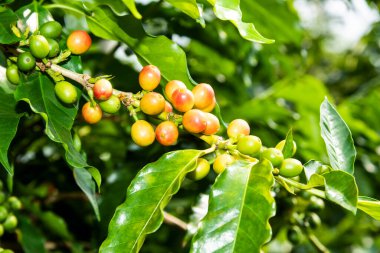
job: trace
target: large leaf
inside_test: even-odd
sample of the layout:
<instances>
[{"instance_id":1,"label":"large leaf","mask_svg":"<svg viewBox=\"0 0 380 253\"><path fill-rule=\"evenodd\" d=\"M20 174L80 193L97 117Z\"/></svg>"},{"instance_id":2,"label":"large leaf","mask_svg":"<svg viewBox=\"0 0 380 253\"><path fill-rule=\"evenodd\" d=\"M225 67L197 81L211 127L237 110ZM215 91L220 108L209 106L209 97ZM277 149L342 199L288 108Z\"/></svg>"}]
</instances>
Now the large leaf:
<instances>
[{"instance_id":1,"label":"large leaf","mask_svg":"<svg viewBox=\"0 0 380 253\"><path fill-rule=\"evenodd\" d=\"M101 246L100 253L110 252L114 253L123 252L138 252L142 245L146 235L152 233L158 229L163 221L163 209L168 203L172 195L176 193L179 189L184 176L195 168L197 159L202 153L202 151L192 150L181 150L167 153L158 160L145 166L137 175L128 188L127 193L126 201L117 208L109 226L108 236Z\"/></svg>"},{"instance_id":2,"label":"large leaf","mask_svg":"<svg viewBox=\"0 0 380 253\"><path fill-rule=\"evenodd\" d=\"M27 82L21 83L18 86L15 92L15 98L19 101L21 100L26 101L34 112L40 114L46 122L46 133L50 139L56 142L61 143L66 151L66 159L69 164L74 167L86 167L88 166L85 159L82 154L77 151L74 146L72 136L70 132L77 113L77 108L73 106L65 106L57 99L54 90L54 85L50 79L46 75L38 74L34 74L29 77Z\"/></svg>"},{"instance_id":3,"label":"large leaf","mask_svg":"<svg viewBox=\"0 0 380 253\"><path fill-rule=\"evenodd\" d=\"M135 0L123 0L124 3L128 8L131 12L135 18L140 19L142 18L141 14L138 11L135 4Z\"/></svg>"},{"instance_id":4,"label":"large leaf","mask_svg":"<svg viewBox=\"0 0 380 253\"><path fill-rule=\"evenodd\" d=\"M358 201L357 208L363 211L377 220L380 220L380 201L369 197L363 196L359 196Z\"/></svg>"},{"instance_id":5,"label":"large leaf","mask_svg":"<svg viewBox=\"0 0 380 253\"><path fill-rule=\"evenodd\" d=\"M53 19L50 13L40 5L37 1L33 1L33 2L29 4L24 6L16 11L16 13L18 17L21 21L23 25L22 29L26 29L26 25L27 26L29 27L31 32L33 32L38 29L40 25L44 23Z\"/></svg>"},{"instance_id":6,"label":"large leaf","mask_svg":"<svg viewBox=\"0 0 380 253\"><path fill-rule=\"evenodd\" d=\"M16 102L12 94L6 94L0 87L0 162L4 167L10 175L13 175L13 166L9 163L8 156L8 151L10 144L14 137L16 133L18 127L19 121L22 115L16 112Z\"/></svg>"},{"instance_id":7,"label":"large leaf","mask_svg":"<svg viewBox=\"0 0 380 253\"><path fill-rule=\"evenodd\" d=\"M358 189L356 184L355 179L352 175L344 171L337 170L339 171L333 171L326 173L322 175L325 179L325 190L327 199L339 205L355 214L357 210L358 196Z\"/></svg>"},{"instance_id":8,"label":"large leaf","mask_svg":"<svg viewBox=\"0 0 380 253\"><path fill-rule=\"evenodd\" d=\"M46 252L44 245L46 240L43 236L39 228L30 222L31 221L23 216L22 216L20 217L19 218L19 227L21 232L20 241L22 247L25 253L33 253L38 252L42 253Z\"/></svg>"},{"instance_id":9,"label":"large leaf","mask_svg":"<svg viewBox=\"0 0 380 253\"><path fill-rule=\"evenodd\" d=\"M246 23L242 21L242 13L240 7L240 0L208 0L210 4L214 5L214 13L219 19L229 21L236 26L240 34L244 39L256 42L263 43L273 43L275 40L268 39L261 35L256 29L253 23Z\"/></svg>"},{"instance_id":10,"label":"large leaf","mask_svg":"<svg viewBox=\"0 0 380 253\"><path fill-rule=\"evenodd\" d=\"M221 252L226 253L231 252L260 252L262 245L270 239L271 235L271 229L268 220L275 214L275 201L270 192L274 182L271 164L266 160L255 165L245 161L238 161L226 169L217 179L211 190L208 213L202 222L199 230L193 239L192 252L210 253L215 252Z\"/></svg>"},{"instance_id":11,"label":"large leaf","mask_svg":"<svg viewBox=\"0 0 380 253\"><path fill-rule=\"evenodd\" d=\"M16 15L12 10L8 9L2 9L0 12L0 44L11 44L20 41L21 39L14 34L11 28L11 26L16 24L17 19L18 19Z\"/></svg>"},{"instance_id":12,"label":"large leaf","mask_svg":"<svg viewBox=\"0 0 380 253\"><path fill-rule=\"evenodd\" d=\"M82 0L84 7L89 9L90 11L98 6L100 6L105 5L110 7L115 14L119 16L122 16L126 14L127 8L125 4L124 4L122 0Z\"/></svg>"},{"instance_id":13,"label":"large leaf","mask_svg":"<svg viewBox=\"0 0 380 253\"><path fill-rule=\"evenodd\" d=\"M310 180L311 176L316 173L317 173L319 168L324 165L321 162L313 160L311 160L304 164L304 172L306 176L307 180Z\"/></svg>"},{"instance_id":14,"label":"large leaf","mask_svg":"<svg viewBox=\"0 0 380 253\"><path fill-rule=\"evenodd\" d=\"M202 17L196 2L196 0L164 0L169 3L175 7L179 9L186 14L199 22L203 25L204 25L204 21Z\"/></svg>"},{"instance_id":15,"label":"large leaf","mask_svg":"<svg viewBox=\"0 0 380 253\"><path fill-rule=\"evenodd\" d=\"M320 117L321 135L325 142L328 154L332 168L338 170L342 170L352 174L354 173L354 163L356 155L356 152L354 144L351 133L347 125L333 106L328 102L327 97L321 105L320 112Z\"/></svg>"}]
</instances>

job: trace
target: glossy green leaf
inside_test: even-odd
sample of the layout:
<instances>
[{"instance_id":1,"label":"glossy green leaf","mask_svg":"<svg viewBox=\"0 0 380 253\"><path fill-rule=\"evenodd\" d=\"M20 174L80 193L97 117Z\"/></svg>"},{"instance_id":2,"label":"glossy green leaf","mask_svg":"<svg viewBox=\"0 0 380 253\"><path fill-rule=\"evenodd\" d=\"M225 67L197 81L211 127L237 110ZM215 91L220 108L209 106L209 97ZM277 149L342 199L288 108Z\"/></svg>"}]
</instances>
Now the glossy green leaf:
<instances>
[{"instance_id":1,"label":"glossy green leaf","mask_svg":"<svg viewBox=\"0 0 380 253\"><path fill-rule=\"evenodd\" d=\"M325 142L328 154L332 168L336 170L342 170L352 174L354 173L354 165L356 154L355 148L351 133L347 125L333 106L328 102L327 97L321 105L320 112L320 117L321 135Z\"/></svg>"},{"instance_id":2,"label":"glossy green leaf","mask_svg":"<svg viewBox=\"0 0 380 253\"><path fill-rule=\"evenodd\" d=\"M209 1L213 6L214 12L217 17L222 20L230 21L238 30L240 34L244 39L256 42L263 43L273 43L275 40L268 39L262 36L256 29L253 23L247 23L242 21L242 13L240 7L240 0L216 0L214 1Z\"/></svg>"},{"instance_id":3,"label":"glossy green leaf","mask_svg":"<svg viewBox=\"0 0 380 253\"><path fill-rule=\"evenodd\" d=\"M50 211L46 211L48 212L41 212L39 215L40 220L42 221L44 227L48 230L50 234L58 236L63 239L68 240L72 239L71 235L67 227L65 220L56 214Z\"/></svg>"},{"instance_id":4,"label":"glossy green leaf","mask_svg":"<svg viewBox=\"0 0 380 253\"><path fill-rule=\"evenodd\" d=\"M275 214L275 201L271 194L271 188L274 182L271 163L265 160L257 164L250 163L245 161L239 161L233 164L224 171L217 179L211 190L210 196L208 213L201 223L199 230L193 239L192 252L210 253L217 252L221 252L225 253L232 252L260 252L262 246L271 238L271 229L268 220Z\"/></svg>"},{"instance_id":5,"label":"glossy green leaf","mask_svg":"<svg viewBox=\"0 0 380 253\"><path fill-rule=\"evenodd\" d=\"M284 146L282 151L284 158L289 158L293 156L293 138L292 129L290 129L287 134L286 137Z\"/></svg>"},{"instance_id":6,"label":"glossy green leaf","mask_svg":"<svg viewBox=\"0 0 380 253\"><path fill-rule=\"evenodd\" d=\"M10 146L11 142L15 136L18 126L22 114L16 112L16 102L12 94L6 94L0 87L0 148L0 162L4 167L10 175L13 175L13 165L11 165L8 159L8 150Z\"/></svg>"},{"instance_id":7,"label":"glossy green leaf","mask_svg":"<svg viewBox=\"0 0 380 253\"><path fill-rule=\"evenodd\" d=\"M83 4L87 9L92 10L97 7L100 6L104 5L109 6L116 15L121 16L125 15L127 10L127 8L125 4L124 4L122 0L82 0Z\"/></svg>"},{"instance_id":8,"label":"glossy green leaf","mask_svg":"<svg viewBox=\"0 0 380 253\"><path fill-rule=\"evenodd\" d=\"M100 220L100 216L99 209L96 197L96 186L91 174L85 169L83 168L74 168L73 172L74 174L74 178L77 184L80 188L86 195L90 202L94 210L96 216L98 220Z\"/></svg>"},{"instance_id":9,"label":"glossy green leaf","mask_svg":"<svg viewBox=\"0 0 380 253\"><path fill-rule=\"evenodd\" d=\"M141 19L142 17L140 13L138 11L135 4L135 0L123 0L124 3L128 8L131 12L134 17L138 19Z\"/></svg>"},{"instance_id":10,"label":"glossy green leaf","mask_svg":"<svg viewBox=\"0 0 380 253\"><path fill-rule=\"evenodd\" d=\"M53 19L50 13L44 8L36 1L33 1L33 2L29 4L22 7L16 11L16 13L23 26L22 25L22 30L25 30L27 26L29 27L31 32L38 30L39 26L40 26L44 23Z\"/></svg>"},{"instance_id":11,"label":"glossy green leaf","mask_svg":"<svg viewBox=\"0 0 380 253\"><path fill-rule=\"evenodd\" d=\"M20 241L21 247L22 245L23 252L28 253L34 253L38 252L42 253L46 252L45 247L45 241L46 241L41 232L39 228L30 222L31 221L23 216L18 216L19 221L19 225L18 225L21 232Z\"/></svg>"},{"instance_id":12,"label":"glossy green leaf","mask_svg":"<svg viewBox=\"0 0 380 253\"><path fill-rule=\"evenodd\" d=\"M56 98L54 90L54 83L46 75L38 74L34 74L28 77L28 81L19 84L15 92L15 97L17 101L21 100L26 101L34 112L40 114L46 122L46 133L50 139L56 142L61 143L66 151L66 159L69 164L74 167L88 167L84 156L75 149L71 133L71 129L77 113L77 108L73 106L65 106Z\"/></svg>"},{"instance_id":13,"label":"glossy green leaf","mask_svg":"<svg viewBox=\"0 0 380 253\"><path fill-rule=\"evenodd\" d=\"M339 170L335 171L332 171L328 173L322 174L325 179L325 190L327 199L341 206L346 209L355 214L357 209L358 197L358 189L356 184L355 179L352 175L344 171Z\"/></svg>"},{"instance_id":14,"label":"glossy green leaf","mask_svg":"<svg viewBox=\"0 0 380 253\"><path fill-rule=\"evenodd\" d=\"M114 253L123 252L138 252L142 245L146 235L154 232L159 228L163 221L163 209L168 203L171 198L179 189L182 181L187 173L191 171L195 168L197 159L202 153L202 151L194 150L181 150L164 154L160 159L153 163L146 165L136 176L128 188L127 193L126 201L117 208L113 217L109 225L108 236L101 246L100 251L102 253L110 252Z\"/></svg>"},{"instance_id":15,"label":"glossy green leaf","mask_svg":"<svg viewBox=\"0 0 380 253\"><path fill-rule=\"evenodd\" d=\"M380 220L380 201L369 197L363 196L359 196L358 201L357 208L363 211L377 220Z\"/></svg>"},{"instance_id":16,"label":"glossy green leaf","mask_svg":"<svg viewBox=\"0 0 380 253\"><path fill-rule=\"evenodd\" d=\"M196 20L202 24L203 25L204 25L204 21L202 17L196 2L196 0L164 0L169 3L183 12L192 18Z\"/></svg>"},{"instance_id":17,"label":"glossy green leaf","mask_svg":"<svg viewBox=\"0 0 380 253\"><path fill-rule=\"evenodd\" d=\"M88 171L92 176L94 180L96 183L98 190L99 192L100 190L100 188L102 180L101 175L98 169L97 169L93 167L89 167L88 170Z\"/></svg>"},{"instance_id":18,"label":"glossy green leaf","mask_svg":"<svg viewBox=\"0 0 380 253\"><path fill-rule=\"evenodd\" d=\"M311 176L316 173L317 173L318 169L323 165L321 162L313 160L311 160L304 164L304 172L306 176L307 180L310 180Z\"/></svg>"},{"instance_id":19,"label":"glossy green leaf","mask_svg":"<svg viewBox=\"0 0 380 253\"><path fill-rule=\"evenodd\" d=\"M8 9L5 9L0 12L0 44L11 44L20 41L21 39L14 34L11 28L12 25L15 25L18 19L16 15L12 10Z\"/></svg>"}]
</instances>

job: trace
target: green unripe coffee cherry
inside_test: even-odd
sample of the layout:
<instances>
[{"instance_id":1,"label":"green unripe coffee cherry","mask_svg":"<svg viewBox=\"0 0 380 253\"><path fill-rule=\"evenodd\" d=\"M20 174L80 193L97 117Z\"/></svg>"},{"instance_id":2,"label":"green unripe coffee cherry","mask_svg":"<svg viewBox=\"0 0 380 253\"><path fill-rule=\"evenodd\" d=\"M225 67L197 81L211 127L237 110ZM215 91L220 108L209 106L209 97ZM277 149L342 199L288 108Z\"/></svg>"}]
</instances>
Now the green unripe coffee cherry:
<instances>
[{"instance_id":1,"label":"green unripe coffee cherry","mask_svg":"<svg viewBox=\"0 0 380 253\"><path fill-rule=\"evenodd\" d=\"M206 159L202 158L198 158L197 161L197 165L195 169L191 172L188 175L188 177L194 180L200 180L207 176L210 170L210 165L208 161Z\"/></svg>"},{"instance_id":2,"label":"green unripe coffee cherry","mask_svg":"<svg viewBox=\"0 0 380 253\"><path fill-rule=\"evenodd\" d=\"M286 140L283 140L279 142L275 147L277 149L281 151L282 151L285 145ZM296 143L297 142L293 141L292 154L293 157L296 152L297 148L297 147Z\"/></svg>"},{"instance_id":3,"label":"green unripe coffee cherry","mask_svg":"<svg viewBox=\"0 0 380 253\"><path fill-rule=\"evenodd\" d=\"M19 74L17 65L13 64L6 69L6 76L9 82L11 82L13 84L18 84L19 82Z\"/></svg>"},{"instance_id":4,"label":"green unripe coffee cherry","mask_svg":"<svg viewBox=\"0 0 380 253\"><path fill-rule=\"evenodd\" d=\"M33 55L29 52L24 52L19 55L17 59L17 65L20 70L26 72L31 70L35 68L36 62L36 61Z\"/></svg>"},{"instance_id":5,"label":"green unripe coffee cherry","mask_svg":"<svg viewBox=\"0 0 380 253\"><path fill-rule=\"evenodd\" d=\"M60 51L60 48L58 42L56 40L49 38L47 38L47 39L49 46L49 52L48 57L51 58L52 58L58 55Z\"/></svg>"},{"instance_id":6,"label":"green unripe coffee cherry","mask_svg":"<svg viewBox=\"0 0 380 253\"><path fill-rule=\"evenodd\" d=\"M49 48L50 50L49 44L47 40L44 36L40 35L34 35L30 37L29 42L30 50L33 56L40 59L45 58L49 53Z\"/></svg>"},{"instance_id":7,"label":"green unripe coffee cherry","mask_svg":"<svg viewBox=\"0 0 380 253\"><path fill-rule=\"evenodd\" d=\"M61 24L56 21L51 21L44 23L39 30L41 35L42 35L48 38L52 38L54 39L60 36L62 31L62 27Z\"/></svg>"},{"instance_id":8,"label":"green unripe coffee cherry","mask_svg":"<svg viewBox=\"0 0 380 253\"><path fill-rule=\"evenodd\" d=\"M319 216L315 213L307 213L304 219L304 225L310 227L311 229L315 229L321 225L321 220Z\"/></svg>"},{"instance_id":9,"label":"green unripe coffee cherry","mask_svg":"<svg viewBox=\"0 0 380 253\"><path fill-rule=\"evenodd\" d=\"M2 224L0 224L0 237L2 237L4 233L4 228ZM0 252L4 252L5 251L1 251L0 249Z\"/></svg>"},{"instance_id":10,"label":"green unripe coffee cherry","mask_svg":"<svg viewBox=\"0 0 380 253\"><path fill-rule=\"evenodd\" d=\"M75 86L70 83L66 81L60 81L62 82L58 82L55 86L55 93L60 100L64 103L69 104L71 104L77 101L78 94L76 89Z\"/></svg>"},{"instance_id":11,"label":"green unripe coffee cherry","mask_svg":"<svg viewBox=\"0 0 380 253\"><path fill-rule=\"evenodd\" d=\"M9 197L7 201L9 205L12 210L20 210L22 208L22 204L20 200L16 197L14 196L10 196L12 197Z\"/></svg>"},{"instance_id":12,"label":"green unripe coffee cherry","mask_svg":"<svg viewBox=\"0 0 380 253\"><path fill-rule=\"evenodd\" d=\"M310 211L317 212L321 210L325 207L324 201L322 199L315 196L312 196L311 195L309 204L307 208Z\"/></svg>"},{"instance_id":13,"label":"green unripe coffee cherry","mask_svg":"<svg viewBox=\"0 0 380 253\"><path fill-rule=\"evenodd\" d=\"M14 253L14 251L9 249L5 249L2 251L0 251L0 253Z\"/></svg>"},{"instance_id":14,"label":"green unripe coffee cherry","mask_svg":"<svg viewBox=\"0 0 380 253\"><path fill-rule=\"evenodd\" d=\"M222 155L218 155L214 161L213 166L213 170L218 174L222 173L226 168L227 167L232 164L235 160L236 159L232 156L228 154L220 154Z\"/></svg>"},{"instance_id":15,"label":"green unripe coffee cherry","mask_svg":"<svg viewBox=\"0 0 380 253\"><path fill-rule=\"evenodd\" d=\"M250 156L257 154L260 150L262 146L262 143L259 137L251 135L247 135L249 136L241 136L238 141L237 146L238 151L246 155L252 155Z\"/></svg>"},{"instance_id":16,"label":"green unripe coffee cherry","mask_svg":"<svg viewBox=\"0 0 380 253\"><path fill-rule=\"evenodd\" d=\"M81 149L82 145L81 140L78 134L76 133L74 133L73 138L73 145L76 151L77 149L78 153Z\"/></svg>"},{"instance_id":17,"label":"green unripe coffee cherry","mask_svg":"<svg viewBox=\"0 0 380 253\"><path fill-rule=\"evenodd\" d=\"M6 231L11 232L17 227L18 221L16 217L12 214L10 214L6 219L3 224L3 226L5 230Z\"/></svg>"},{"instance_id":18,"label":"green unripe coffee cherry","mask_svg":"<svg viewBox=\"0 0 380 253\"><path fill-rule=\"evenodd\" d=\"M6 194L4 192L0 192L0 204L1 204L5 201L6 197Z\"/></svg>"},{"instance_id":19,"label":"green unripe coffee cherry","mask_svg":"<svg viewBox=\"0 0 380 253\"><path fill-rule=\"evenodd\" d=\"M261 159L265 159L264 158L268 160L272 163L273 167L277 167L278 168L282 163L284 159L283 155L281 151L275 148L268 148L264 150L263 150L261 154Z\"/></svg>"},{"instance_id":20,"label":"green unripe coffee cherry","mask_svg":"<svg viewBox=\"0 0 380 253\"><path fill-rule=\"evenodd\" d=\"M280 172L279 172L282 176L291 178L292 177L298 176L302 171L303 170L303 166L301 162L299 160L292 158L286 158L288 159L284 159L279 169Z\"/></svg>"},{"instance_id":21,"label":"green unripe coffee cherry","mask_svg":"<svg viewBox=\"0 0 380 253\"><path fill-rule=\"evenodd\" d=\"M4 190L3 189L3 183L0 179L0 191Z\"/></svg>"},{"instance_id":22,"label":"green unripe coffee cherry","mask_svg":"<svg viewBox=\"0 0 380 253\"><path fill-rule=\"evenodd\" d=\"M288 229L287 234L288 241L294 245L298 245L301 241L302 237L302 233L300 228L297 226L293 226Z\"/></svg>"},{"instance_id":23,"label":"green unripe coffee cherry","mask_svg":"<svg viewBox=\"0 0 380 253\"><path fill-rule=\"evenodd\" d=\"M8 215L8 211L6 207L4 206L0 206L0 222L2 222L6 219Z\"/></svg>"},{"instance_id":24,"label":"green unripe coffee cherry","mask_svg":"<svg viewBox=\"0 0 380 253\"><path fill-rule=\"evenodd\" d=\"M104 112L108 113L113 114L119 111L121 104L120 100L117 96L113 95L110 95L112 96L108 99L104 101L99 102L99 105L103 112Z\"/></svg>"}]
</instances>

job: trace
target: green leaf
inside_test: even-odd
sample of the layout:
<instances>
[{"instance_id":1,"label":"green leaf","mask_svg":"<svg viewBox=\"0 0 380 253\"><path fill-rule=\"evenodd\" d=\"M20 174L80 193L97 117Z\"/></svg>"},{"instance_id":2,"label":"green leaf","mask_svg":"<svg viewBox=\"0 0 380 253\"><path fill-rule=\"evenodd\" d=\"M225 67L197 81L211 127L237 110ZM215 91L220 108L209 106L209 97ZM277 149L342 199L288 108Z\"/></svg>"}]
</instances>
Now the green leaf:
<instances>
[{"instance_id":1,"label":"green leaf","mask_svg":"<svg viewBox=\"0 0 380 253\"><path fill-rule=\"evenodd\" d=\"M82 0L84 7L90 10L92 10L97 7L100 6L104 5L109 6L116 15L121 16L125 15L127 10L127 8L123 1L119 0Z\"/></svg>"},{"instance_id":2,"label":"green leaf","mask_svg":"<svg viewBox=\"0 0 380 253\"><path fill-rule=\"evenodd\" d=\"M293 156L293 138L292 129L290 129L287 134L286 137L284 147L282 151L284 158L289 158Z\"/></svg>"},{"instance_id":3,"label":"green leaf","mask_svg":"<svg viewBox=\"0 0 380 253\"><path fill-rule=\"evenodd\" d=\"M352 174L354 173L354 163L356 155L356 152L354 144L351 133L347 125L333 106L329 102L327 97L321 105L320 110L320 118L321 134L326 146L328 154L332 168L336 170L342 170Z\"/></svg>"},{"instance_id":4,"label":"green leaf","mask_svg":"<svg viewBox=\"0 0 380 253\"><path fill-rule=\"evenodd\" d=\"M192 18L198 21L203 27L205 24L203 17L202 17L196 2L196 0L164 0L169 3L175 7L179 9L186 14Z\"/></svg>"},{"instance_id":5,"label":"green leaf","mask_svg":"<svg viewBox=\"0 0 380 253\"><path fill-rule=\"evenodd\" d=\"M11 142L15 136L18 126L20 119L23 115L16 112L16 102L12 94L6 94L1 88L0 91L0 149L0 162L4 167L7 170L8 174L13 175L14 171L13 170L13 166L9 163L8 156L8 152Z\"/></svg>"},{"instance_id":6,"label":"green leaf","mask_svg":"<svg viewBox=\"0 0 380 253\"><path fill-rule=\"evenodd\" d=\"M73 167L88 167L84 156L75 149L71 133L71 129L77 113L77 108L73 106L65 106L56 98L54 90L54 83L46 75L38 74L34 74L28 77L28 81L19 84L15 92L15 97L17 101L26 101L34 112L40 114L46 122L46 133L50 139L56 142L61 143L66 151L66 161Z\"/></svg>"},{"instance_id":7,"label":"green leaf","mask_svg":"<svg viewBox=\"0 0 380 253\"><path fill-rule=\"evenodd\" d=\"M23 27L20 29L25 30L27 26L29 27L31 32L37 31L40 25L49 21L53 19L49 11L48 11L40 5L37 1L33 1L33 2L29 4L22 7L16 11L16 14L22 23Z\"/></svg>"},{"instance_id":8,"label":"green leaf","mask_svg":"<svg viewBox=\"0 0 380 253\"><path fill-rule=\"evenodd\" d=\"M123 0L124 3L128 8L131 12L134 17L138 19L141 19L142 17L140 13L138 11L135 4L135 0Z\"/></svg>"},{"instance_id":9,"label":"green leaf","mask_svg":"<svg viewBox=\"0 0 380 253\"><path fill-rule=\"evenodd\" d=\"M67 227L67 225L64 219L54 213L50 211L46 211L48 212L42 212L39 214L39 218L40 218L44 226L49 232L49 234L55 235L58 236L63 239L67 240L71 240L72 238L70 233Z\"/></svg>"},{"instance_id":10,"label":"green leaf","mask_svg":"<svg viewBox=\"0 0 380 253\"><path fill-rule=\"evenodd\" d=\"M21 40L21 38L17 37L13 32L11 28L13 24L14 25L15 25L18 19L16 15L12 10L8 9L5 9L0 12L0 44L12 44L17 42Z\"/></svg>"},{"instance_id":11,"label":"green leaf","mask_svg":"<svg viewBox=\"0 0 380 253\"><path fill-rule=\"evenodd\" d=\"M262 36L256 29L253 23L246 23L242 21L242 13L239 5L241 0L216 0L214 1L209 1L214 7L214 12L217 17L222 20L230 21L238 30L241 36L245 39L251 41L262 43L273 43L275 40L268 39Z\"/></svg>"},{"instance_id":12,"label":"green leaf","mask_svg":"<svg viewBox=\"0 0 380 253\"><path fill-rule=\"evenodd\" d=\"M32 253L39 252L43 253L46 252L45 247L45 241L46 241L41 232L39 228L31 223L28 219L22 216L19 217L19 227L21 231L21 234L20 239L21 237L20 243L25 253Z\"/></svg>"},{"instance_id":13,"label":"green leaf","mask_svg":"<svg viewBox=\"0 0 380 253\"><path fill-rule=\"evenodd\" d=\"M304 164L304 170L307 180L310 180L311 176L317 172L319 167L320 168L323 164L321 162L313 160L311 160Z\"/></svg>"},{"instance_id":14,"label":"green leaf","mask_svg":"<svg viewBox=\"0 0 380 253\"><path fill-rule=\"evenodd\" d=\"M87 169L90 174L91 174L93 178L96 183L99 193L100 192L100 188L102 180L101 178L101 174L100 174L99 170L93 167L90 167Z\"/></svg>"},{"instance_id":15,"label":"green leaf","mask_svg":"<svg viewBox=\"0 0 380 253\"><path fill-rule=\"evenodd\" d=\"M194 150L182 150L164 154L160 159L153 163L148 164L138 173L128 188L127 193L126 201L117 208L113 217L109 225L108 236L101 246L100 253L110 252L114 253L123 252L138 252L142 245L146 235L154 232L159 228L163 221L163 209L168 203L171 198L179 189L184 176L195 168L197 158L202 154L202 151Z\"/></svg>"},{"instance_id":16,"label":"green leaf","mask_svg":"<svg viewBox=\"0 0 380 253\"><path fill-rule=\"evenodd\" d=\"M380 201L369 197L363 196L359 196L358 201L358 206L357 204L358 209L362 210L363 211L377 220L380 220Z\"/></svg>"},{"instance_id":17,"label":"green leaf","mask_svg":"<svg viewBox=\"0 0 380 253\"><path fill-rule=\"evenodd\" d=\"M94 210L96 216L98 220L100 220L100 216L98 204L96 198L96 187L95 183L92 178L92 176L86 169L82 168L74 168L73 172L74 174L74 178L77 184L84 193L85 193L89 200Z\"/></svg>"},{"instance_id":18,"label":"green leaf","mask_svg":"<svg viewBox=\"0 0 380 253\"><path fill-rule=\"evenodd\" d=\"M208 213L202 222L199 230L193 239L192 252L210 253L215 252L260 252L262 246L271 238L271 229L268 220L275 214L275 201L271 194L271 188L274 182L271 163L265 160L260 163L255 164L244 161L239 161L233 164L224 171L217 179L211 190L210 196Z\"/></svg>"},{"instance_id":19,"label":"green leaf","mask_svg":"<svg viewBox=\"0 0 380 253\"><path fill-rule=\"evenodd\" d=\"M341 206L346 209L355 214L357 210L358 196L358 189L356 184L355 179L352 175L344 171L339 170L337 171L333 171L326 173L322 175L325 179L325 190L327 199Z\"/></svg>"}]
</instances>

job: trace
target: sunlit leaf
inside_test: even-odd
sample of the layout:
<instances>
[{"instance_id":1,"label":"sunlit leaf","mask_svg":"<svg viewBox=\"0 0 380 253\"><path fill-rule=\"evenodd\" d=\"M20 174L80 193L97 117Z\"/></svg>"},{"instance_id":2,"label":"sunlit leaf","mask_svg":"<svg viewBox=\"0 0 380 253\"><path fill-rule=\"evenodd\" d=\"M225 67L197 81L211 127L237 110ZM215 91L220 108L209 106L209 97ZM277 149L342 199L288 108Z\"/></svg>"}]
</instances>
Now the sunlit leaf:
<instances>
[{"instance_id":1,"label":"sunlit leaf","mask_svg":"<svg viewBox=\"0 0 380 253\"><path fill-rule=\"evenodd\" d=\"M363 211L377 220L380 220L380 201L369 197L363 196L359 196L358 201L357 208Z\"/></svg>"},{"instance_id":2,"label":"sunlit leaf","mask_svg":"<svg viewBox=\"0 0 380 253\"><path fill-rule=\"evenodd\" d=\"M293 156L293 146L294 148L293 142L293 138L292 129L290 129L287 134L286 137L284 146L282 150L282 152L284 156L284 158L288 158Z\"/></svg>"},{"instance_id":3,"label":"sunlit leaf","mask_svg":"<svg viewBox=\"0 0 380 253\"><path fill-rule=\"evenodd\" d=\"M201 15L199 8L198 8L196 0L164 0L169 3L183 12L192 18L196 20L202 24L203 25L204 25L204 21L202 16Z\"/></svg>"},{"instance_id":4,"label":"sunlit leaf","mask_svg":"<svg viewBox=\"0 0 380 253\"><path fill-rule=\"evenodd\" d=\"M36 1L33 1L33 2L20 8L16 12L17 15L22 24L22 25L21 29L25 31L26 27L29 27L31 32L33 32L37 30L42 24L53 19L50 13L44 8Z\"/></svg>"},{"instance_id":5,"label":"sunlit leaf","mask_svg":"<svg viewBox=\"0 0 380 253\"><path fill-rule=\"evenodd\" d=\"M356 154L355 148L351 133L347 125L333 106L328 102L327 97L322 104L320 110L320 117L321 135L325 142L328 154L332 168L336 170L342 170L352 174L354 173L354 165Z\"/></svg>"},{"instance_id":6,"label":"sunlit leaf","mask_svg":"<svg viewBox=\"0 0 380 253\"><path fill-rule=\"evenodd\" d=\"M124 3L128 8L131 12L135 18L140 19L142 18L141 14L138 11L135 4L135 0L123 0Z\"/></svg>"},{"instance_id":7,"label":"sunlit leaf","mask_svg":"<svg viewBox=\"0 0 380 253\"><path fill-rule=\"evenodd\" d=\"M208 212L206 216L202 221L200 229L193 239L192 252L210 253L215 252L260 252L262 245L270 239L271 235L271 228L268 221L275 213L275 204L274 199L270 192L274 182L271 163L265 160L255 165L249 162L239 161L227 168L217 179L211 190L209 204Z\"/></svg>"},{"instance_id":8,"label":"sunlit leaf","mask_svg":"<svg viewBox=\"0 0 380 253\"><path fill-rule=\"evenodd\" d=\"M18 19L16 15L12 10L8 9L2 9L4 10L0 10L0 44L11 44L20 41L21 39L14 34L11 28L12 25L16 25L16 22Z\"/></svg>"}]
</instances>

